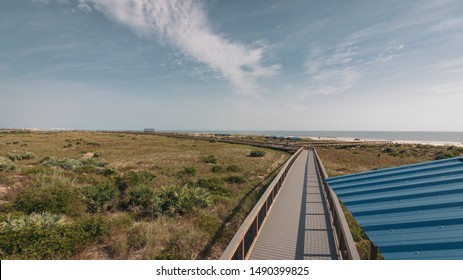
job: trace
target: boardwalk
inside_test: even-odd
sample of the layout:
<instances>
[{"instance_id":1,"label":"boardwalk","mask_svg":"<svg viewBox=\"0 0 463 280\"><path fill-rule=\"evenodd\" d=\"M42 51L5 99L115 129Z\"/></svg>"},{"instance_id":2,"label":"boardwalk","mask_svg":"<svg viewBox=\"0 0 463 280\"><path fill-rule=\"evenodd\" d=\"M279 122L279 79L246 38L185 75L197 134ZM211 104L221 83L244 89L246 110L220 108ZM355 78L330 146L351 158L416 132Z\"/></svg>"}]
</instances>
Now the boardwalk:
<instances>
[{"instance_id":1,"label":"boardwalk","mask_svg":"<svg viewBox=\"0 0 463 280\"><path fill-rule=\"evenodd\" d=\"M250 254L249 259L338 259L337 253L327 207L322 188L316 173L314 155L312 151L304 150L296 161L290 171L273 206L257 240Z\"/></svg>"}]
</instances>

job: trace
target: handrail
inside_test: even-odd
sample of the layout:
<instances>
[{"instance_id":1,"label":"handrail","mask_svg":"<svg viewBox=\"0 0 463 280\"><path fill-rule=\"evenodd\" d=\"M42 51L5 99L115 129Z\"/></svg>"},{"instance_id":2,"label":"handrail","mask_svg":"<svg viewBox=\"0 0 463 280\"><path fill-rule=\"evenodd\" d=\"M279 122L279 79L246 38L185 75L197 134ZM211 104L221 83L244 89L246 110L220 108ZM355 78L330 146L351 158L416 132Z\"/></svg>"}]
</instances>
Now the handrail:
<instances>
[{"instance_id":1,"label":"handrail","mask_svg":"<svg viewBox=\"0 0 463 280\"><path fill-rule=\"evenodd\" d=\"M329 186L325 180L328 176L315 148L313 146L312 148L315 155L316 161L318 168L327 197L330 210L335 233L335 236L337 240L339 252L342 259L360 260L360 258L347 222L345 218L344 213L340 204L337 196Z\"/></svg>"},{"instance_id":2,"label":"handrail","mask_svg":"<svg viewBox=\"0 0 463 280\"><path fill-rule=\"evenodd\" d=\"M260 232L261 228L274 201L291 167L301 153L304 148L300 148L297 152L290 157L254 207L234 236L221 257L222 260L243 260L247 258L254 243L256 238Z\"/></svg>"}]
</instances>

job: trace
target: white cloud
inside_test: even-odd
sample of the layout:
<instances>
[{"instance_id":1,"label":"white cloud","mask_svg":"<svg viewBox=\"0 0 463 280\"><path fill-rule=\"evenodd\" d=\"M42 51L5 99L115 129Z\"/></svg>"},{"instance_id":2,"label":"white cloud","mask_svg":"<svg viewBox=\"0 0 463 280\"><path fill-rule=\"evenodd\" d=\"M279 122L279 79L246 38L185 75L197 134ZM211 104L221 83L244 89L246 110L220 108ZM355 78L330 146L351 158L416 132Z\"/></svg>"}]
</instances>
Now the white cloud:
<instances>
[{"instance_id":1,"label":"white cloud","mask_svg":"<svg viewBox=\"0 0 463 280\"><path fill-rule=\"evenodd\" d=\"M31 0L34 2L45 4L49 4L49 0Z\"/></svg>"},{"instance_id":2,"label":"white cloud","mask_svg":"<svg viewBox=\"0 0 463 280\"><path fill-rule=\"evenodd\" d=\"M343 92L353 87L362 76L360 71L359 64L357 57L359 56L358 47L346 41L340 44L333 50L326 50L322 51L320 47L315 47L309 52L309 56L305 65L306 71L310 79L309 84L306 89L300 90L296 93L296 97L303 98L314 95L329 95Z\"/></svg>"},{"instance_id":3,"label":"white cloud","mask_svg":"<svg viewBox=\"0 0 463 280\"><path fill-rule=\"evenodd\" d=\"M172 44L182 51L184 55L206 65L220 74L234 85L240 94L253 95L258 88L257 78L273 76L280 70L280 65L263 66L264 54L268 46L249 47L238 42L234 42L222 35L214 33L208 20L206 12L200 2L193 0L80 0L80 4L87 4L102 12L113 20L128 26L142 36L151 36L155 34L160 38Z\"/></svg>"},{"instance_id":4,"label":"white cloud","mask_svg":"<svg viewBox=\"0 0 463 280\"><path fill-rule=\"evenodd\" d=\"M461 98L463 95L463 83L450 83L446 84L442 84L422 89L418 90L420 92L428 92L435 95L444 95L442 96L453 95L458 96Z\"/></svg>"},{"instance_id":5,"label":"white cloud","mask_svg":"<svg viewBox=\"0 0 463 280\"><path fill-rule=\"evenodd\" d=\"M463 23L463 19L461 18L449 18L451 19L446 19L432 26L431 26L430 30L432 31L441 32L445 31L461 26Z\"/></svg>"},{"instance_id":6,"label":"white cloud","mask_svg":"<svg viewBox=\"0 0 463 280\"><path fill-rule=\"evenodd\" d=\"M92 12L93 9L88 5L86 4L81 4L83 3L79 4L78 3L77 8L85 12Z\"/></svg>"},{"instance_id":7,"label":"white cloud","mask_svg":"<svg viewBox=\"0 0 463 280\"><path fill-rule=\"evenodd\" d=\"M45 4L49 4L50 2L50 0L31 0L34 2ZM70 0L56 0L57 3L62 4L69 4L70 2Z\"/></svg>"},{"instance_id":8,"label":"white cloud","mask_svg":"<svg viewBox=\"0 0 463 280\"><path fill-rule=\"evenodd\" d=\"M435 70L440 71L451 72L455 72L459 73L463 72L463 58L454 58L456 59L447 60L437 63L434 67Z\"/></svg>"}]
</instances>

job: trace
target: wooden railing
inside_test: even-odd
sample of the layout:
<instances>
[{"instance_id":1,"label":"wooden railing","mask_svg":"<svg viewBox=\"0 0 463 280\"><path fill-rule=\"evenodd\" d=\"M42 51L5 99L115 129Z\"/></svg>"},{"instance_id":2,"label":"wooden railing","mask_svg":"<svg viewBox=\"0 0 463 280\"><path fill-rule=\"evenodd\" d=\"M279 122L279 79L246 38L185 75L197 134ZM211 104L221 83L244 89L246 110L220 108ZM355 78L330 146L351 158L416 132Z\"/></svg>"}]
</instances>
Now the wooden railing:
<instances>
[{"instance_id":1,"label":"wooden railing","mask_svg":"<svg viewBox=\"0 0 463 280\"><path fill-rule=\"evenodd\" d=\"M321 178L321 181L325 190L326 197L328 201L329 210L331 214L332 223L334 231L334 235L337 243L337 247L339 251L339 255L342 259L359 260L360 258L358 253L347 222L345 218L344 213L339 201L338 197L336 195L326 182L327 174L315 148L313 148L314 154L316 159L317 169Z\"/></svg>"},{"instance_id":2,"label":"wooden railing","mask_svg":"<svg viewBox=\"0 0 463 280\"><path fill-rule=\"evenodd\" d=\"M279 192L288 173L294 163L304 148L301 148L294 154L288 160L264 193L260 199L245 220L231 241L221 257L222 260L243 260L247 258L254 243L258 235L270 209L276 197Z\"/></svg>"}]
</instances>

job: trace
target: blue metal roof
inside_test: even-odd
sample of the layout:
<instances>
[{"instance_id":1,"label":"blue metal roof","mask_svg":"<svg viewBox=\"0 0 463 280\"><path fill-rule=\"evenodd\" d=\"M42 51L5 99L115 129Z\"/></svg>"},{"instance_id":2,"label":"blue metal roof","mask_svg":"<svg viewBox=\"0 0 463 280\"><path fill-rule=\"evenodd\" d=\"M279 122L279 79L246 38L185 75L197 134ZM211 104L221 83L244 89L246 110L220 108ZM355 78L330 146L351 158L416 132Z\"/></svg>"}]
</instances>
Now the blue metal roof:
<instances>
[{"instance_id":1,"label":"blue metal roof","mask_svg":"<svg viewBox=\"0 0 463 280\"><path fill-rule=\"evenodd\" d=\"M463 157L454 158L434 161L343 176L328 178L327 182L333 190L363 228L371 241L378 247L385 259L463 259Z\"/></svg>"}]
</instances>

